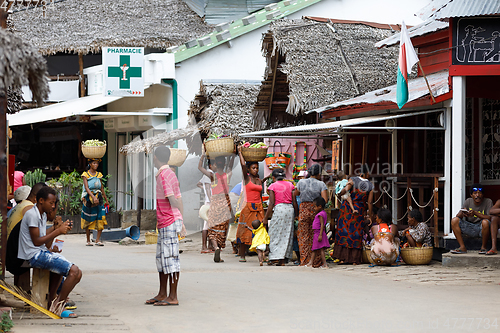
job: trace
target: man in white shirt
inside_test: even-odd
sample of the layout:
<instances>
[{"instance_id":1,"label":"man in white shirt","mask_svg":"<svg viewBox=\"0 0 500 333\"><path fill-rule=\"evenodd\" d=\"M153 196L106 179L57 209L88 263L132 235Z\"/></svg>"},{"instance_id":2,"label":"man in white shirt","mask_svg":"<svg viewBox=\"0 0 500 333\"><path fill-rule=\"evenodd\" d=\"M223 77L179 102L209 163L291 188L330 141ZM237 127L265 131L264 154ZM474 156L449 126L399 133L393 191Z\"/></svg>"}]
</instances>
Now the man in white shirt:
<instances>
[{"instance_id":1,"label":"man in white shirt","mask_svg":"<svg viewBox=\"0 0 500 333\"><path fill-rule=\"evenodd\" d=\"M66 301L69 294L80 280L82 276L81 270L75 265L56 252L61 252L56 248L52 248L52 243L55 238L62 234L66 234L72 227L69 221L59 223L55 222L51 228L46 229L47 219L47 214L55 209L57 200L57 193L52 187L44 186L38 192L36 198L36 204L29 210L25 214L21 222L19 238L19 243L18 258L29 261L32 268L46 269L50 271L49 310L59 315L63 312ZM56 296L57 289L62 280L62 276L66 277L61 289L60 293ZM71 313L69 317L75 318L77 314Z\"/></svg>"}]
</instances>

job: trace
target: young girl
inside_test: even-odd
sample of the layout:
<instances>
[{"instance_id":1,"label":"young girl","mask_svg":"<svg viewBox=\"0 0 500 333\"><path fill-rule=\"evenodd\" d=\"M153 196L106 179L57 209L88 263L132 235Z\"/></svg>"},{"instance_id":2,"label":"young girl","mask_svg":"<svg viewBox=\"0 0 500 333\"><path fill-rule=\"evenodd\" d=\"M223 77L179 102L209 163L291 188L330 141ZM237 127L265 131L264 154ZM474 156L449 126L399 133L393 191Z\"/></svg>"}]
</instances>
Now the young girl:
<instances>
[{"instance_id":1,"label":"young girl","mask_svg":"<svg viewBox=\"0 0 500 333\"><path fill-rule=\"evenodd\" d=\"M313 240L312 251L313 251L310 262L305 266L309 267L313 267L313 263L316 257L320 257L322 262L321 268L328 268L324 252L324 249L330 247L327 236L325 230L325 226L327 219L327 214L325 210L326 203L324 199L320 196L313 200L315 213L316 213L312 226L313 230Z\"/></svg>"},{"instance_id":2,"label":"young girl","mask_svg":"<svg viewBox=\"0 0 500 333\"><path fill-rule=\"evenodd\" d=\"M392 216L390 211L386 209L380 209L377 213L376 219L377 225L373 226L371 230L374 236L371 248L371 258L374 263L378 265L391 265L396 262L399 252L399 245L398 247L399 240L396 239L397 231L397 227L392 224Z\"/></svg>"},{"instance_id":3,"label":"young girl","mask_svg":"<svg viewBox=\"0 0 500 333\"><path fill-rule=\"evenodd\" d=\"M254 234L250 248L250 252L254 250L257 252L260 266L263 266L263 264L265 253L268 249L270 241L270 238L263 223L257 220L252 221L253 233Z\"/></svg>"},{"instance_id":4,"label":"young girl","mask_svg":"<svg viewBox=\"0 0 500 333\"><path fill-rule=\"evenodd\" d=\"M353 204L350 191L346 190L345 194L341 196L339 196L339 193L347 186L348 182L347 176L343 171L339 171L337 175L338 179L340 179L340 180L336 185L335 191L337 196L340 198L340 202L346 200L354 214L357 214L358 212L359 211L354 208Z\"/></svg>"}]
</instances>

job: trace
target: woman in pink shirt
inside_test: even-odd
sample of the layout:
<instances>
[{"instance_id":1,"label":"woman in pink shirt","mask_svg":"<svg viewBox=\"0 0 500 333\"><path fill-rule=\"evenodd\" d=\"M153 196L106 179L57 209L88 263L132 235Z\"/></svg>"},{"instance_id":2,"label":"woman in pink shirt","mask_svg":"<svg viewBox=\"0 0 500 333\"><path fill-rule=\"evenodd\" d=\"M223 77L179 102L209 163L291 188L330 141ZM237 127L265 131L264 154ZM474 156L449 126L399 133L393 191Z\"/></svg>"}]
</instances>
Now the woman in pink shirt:
<instances>
[{"instance_id":1,"label":"woman in pink shirt","mask_svg":"<svg viewBox=\"0 0 500 333\"><path fill-rule=\"evenodd\" d=\"M284 180L285 176L285 170L281 169L276 169L272 171L273 183L268 187L269 203L263 224L268 225L268 231L270 239L269 250L270 248L269 261L278 261L278 266L283 266L286 258L292 259L293 233L294 229L293 225L294 219L294 215L298 217L298 207L294 192L295 186L290 182Z\"/></svg>"}]
</instances>

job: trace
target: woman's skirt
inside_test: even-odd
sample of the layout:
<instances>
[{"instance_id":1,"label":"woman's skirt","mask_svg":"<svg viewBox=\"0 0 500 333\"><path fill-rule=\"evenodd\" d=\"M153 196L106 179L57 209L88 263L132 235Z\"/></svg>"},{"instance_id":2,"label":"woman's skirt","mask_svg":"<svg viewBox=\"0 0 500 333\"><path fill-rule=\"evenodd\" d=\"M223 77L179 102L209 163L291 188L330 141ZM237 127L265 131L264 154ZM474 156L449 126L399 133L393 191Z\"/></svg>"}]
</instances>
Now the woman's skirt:
<instances>
[{"instance_id":1,"label":"woman's skirt","mask_svg":"<svg viewBox=\"0 0 500 333\"><path fill-rule=\"evenodd\" d=\"M312 224L314 220L316 214L314 210L315 206L313 202L301 202L299 210L299 223L297 233L298 242L299 244L301 265L305 265L309 263L312 253L313 237L313 233ZM312 267L317 267L321 266L322 261L320 257L316 257Z\"/></svg>"},{"instance_id":2,"label":"woman's skirt","mask_svg":"<svg viewBox=\"0 0 500 333\"><path fill-rule=\"evenodd\" d=\"M96 193L99 203L95 205L92 204L88 192L82 199L83 204L82 208L81 219L81 228L84 229L99 230L103 230L105 225L107 225L105 208L103 204L103 198L101 193Z\"/></svg>"},{"instance_id":3,"label":"woman's skirt","mask_svg":"<svg viewBox=\"0 0 500 333\"><path fill-rule=\"evenodd\" d=\"M291 259L292 257L294 222L294 209L292 204L281 203L275 206L273 212L271 220L269 222L269 227L268 232L270 239L269 250L270 248L269 260L278 260L287 258Z\"/></svg>"},{"instance_id":4,"label":"woman's skirt","mask_svg":"<svg viewBox=\"0 0 500 333\"><path fill-rule=\"evenodd\" d=\"M237 243L251 245L252 243L253 230L252 223L254 220L258 220L262 222L264 217L264 212L263 208L262 203L246 203L240 214L238 225L237 233L236 235L237 239Z\"/></svg>"},{"instance_id":5,"label":"woman's skirt","mask_svg":"<svg viewBox=\"0 0 500 333\"><path fill-rule=\"evenodd\" d=\"M208 231L207 235L210 241L215 240L219 248L225 248L226 235L230 220L232 216L229 196L225 194L218 194L211 197L210 207L208 213Z\"/></svg>"}]
</instances>

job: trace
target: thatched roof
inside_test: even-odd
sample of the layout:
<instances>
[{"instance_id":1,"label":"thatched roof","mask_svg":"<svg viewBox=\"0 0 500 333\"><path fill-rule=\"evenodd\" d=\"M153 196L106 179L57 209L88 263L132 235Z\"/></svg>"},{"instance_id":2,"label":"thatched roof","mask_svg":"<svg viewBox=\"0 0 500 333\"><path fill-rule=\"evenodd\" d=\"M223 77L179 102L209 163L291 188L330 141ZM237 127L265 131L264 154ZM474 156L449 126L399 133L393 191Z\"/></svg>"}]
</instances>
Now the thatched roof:
<instances>
[{"instance_id":1,"label":"thatched roof","mask_svg":"<svg viewBox=\"0 0 500 333\"><path fill-rule=\"evenodd\" d=\"M41 54L29 44L11 32L5 29L0 29L0 91L7 91L8 104L7 102L8 113L15 113L21 108L22 99L19 94L19 89L24 85L29 85L33 95L33 100L39 105L43 104L43 100L48 99L49 88L47 80L47 65Z\"/></svg>"},{"instance_id":2,"label":"thatched roof","mask_svg":"<svg viewBox=\"0 0 500 333\"><path fill-rule=\"evenodd\" d=\"M273 22L263 39L262 50L267 62L265 76L254 112L255 130L280 127L308 122L315 122L316 119L306 117L303 112L325 105L351 98L382 87L394 84L396 80L397 64L397 48L379 50L374 47L375 43L391 35L391 26L367 22L359 22L323 19L301 19L293 20L283 19Z\"/></svg>"},{"instance_id":3,"label":"thatched roof","mask_svg":"<svg viewBox=\"0 0 500 333\"><path fill-rule=\"evenodd\" d=\"M84 54L100 52L102 46L141 46L153 48L165 49L173 45L178 45L211 32L213 28L206 23L181 0L84 0L65 0L47 6L47 12L44 18L40 11L30 9L13 13L15 26L21 37L29 41L45 55L55 54L59 52Z\"/></svg>"},{"instance_id":4,"label":"thatched roof","mask_svg":"<svg viewBox=\"0 0 500 333\"><path fill-rule=\"evenodd\" d=\"M188 138L188 139L192 139L198 132L198 127L195 125L190 125L185 128L172 130L172 131L160 133L150 138L144 139L142 140L138 137L128 144L121 147L119 151L125 155L138 153L143 152L147 153L151 153L155 147L167 145L172 145L175 141Z\"/></svg>"},{"instance_id":5,"label":"thatched roof","mask_svg":"<svg viewBox=\"0 0 500 333\"><path fill-rule=\"evenodd\" d=\"M200 81L200 90L191 103L188 113L192 118L191 123L196 122L200 130L202 140L213 133L218 134L232 135L235 139L239 139L240 134L252 131L252 112L260 87L256 84L234 83L207 83Z\"/></svg>"}]
</instances>

